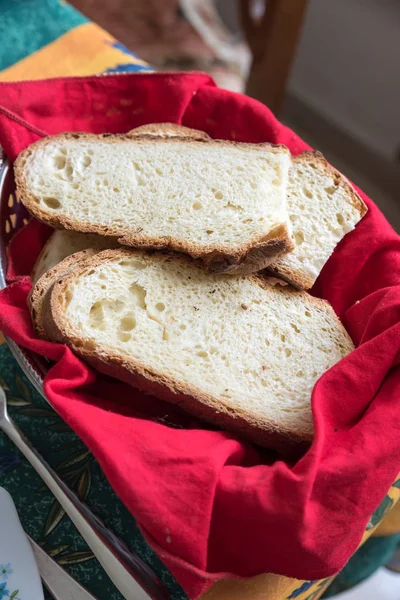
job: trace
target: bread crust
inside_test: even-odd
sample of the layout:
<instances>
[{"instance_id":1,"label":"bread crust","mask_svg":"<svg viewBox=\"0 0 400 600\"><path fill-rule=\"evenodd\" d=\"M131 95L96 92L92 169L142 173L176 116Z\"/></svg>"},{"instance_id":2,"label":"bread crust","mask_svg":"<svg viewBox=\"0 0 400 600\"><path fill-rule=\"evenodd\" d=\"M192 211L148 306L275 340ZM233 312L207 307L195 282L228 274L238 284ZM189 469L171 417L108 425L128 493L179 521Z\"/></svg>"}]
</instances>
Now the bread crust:
<instances>
[{"instance_id":1,"label":"bread crust","mask_svg":"<svg viewBox=\"0 0 400 600\"><path fill-rule=\"evenodd\" d=\"M227 251L222 245L215 244L201 247L189 240L181 240L171 237L152 237L138 231L123 231L119 228L108 227L80 221L57 214L51 215L40 207L37 199L28 188L25 173L25 164L27 160L37 148L44 147L55 139L62 140L78 139L111 143L117 141L121 143L132 141L131 134L115 134L66 133L42 139L31 145L18 156L14 166L14 171L18 197L33 216L39 220L57 229L70 229L85 233L96 233L103 236L116 237L121 244L138 248L181 252L197 259L201 259L210 272L226 272L246 274L258 271L266 267L280 256L293 250L294 244L291 234L284 223L268 233L252 240L231 252ZM199 141L198 139L183 137L157 137L158 143L179 143L183 141L190 144L207 143L216 145L248 147L250 151L267 147L272 152L289 154L287 147L268 144L245 144L220 140ZM150 136L134 136L138 143L150 142Z\"/></svg>"},{"instance_id":2,"label":"bread crust","mask_svg":"<svg viewBox=\"0 0 400 600\"><path fill-rule=\"evenodd\" d=\"M162 138L181 137L189 139L194 139L200 141L208 141L212 139L208 134L202 131L171 123L150 123L152 124L143 125L133 129L128 132L129 137L136 137L149 136L155 138L164 137Z\"/></svg>"},{"instance_id":3,"label":"bread crust","mask_svg":"<svg viewBox=\"0 0 400 600\"><path fill-rule=\"evenodd\" d=\"M69 256L46 272L41 277L34 286L28 296L27 302L36 334L42 339L52 339L47 336L45 325L45 308L47 308L47 296L51 290L55 282L75 269L80 264L100 251L93 249L88 249L76 253Z\"/></svg>"},{"instance_id":4,"label":"bread crust","mask_svg":"<svg viewBox=\"0 0 400 600\"><path fill-rule=\"evenodd\" d=\"M312 166L316 170L326 173L333 178L336 186L343 189L349 202L358 212L361 220L368 210L367 206L356 191L342 174L329 164L322 154L317 151L306 151L292 158L293 163L305 163ZM285 281L297 288L305 290L311 289L315 282L313 278L304 273L299 270L295 270L288 265L284 258L273 262L267 269L269 274L281 277Z\"/></svg>"},{"instance_id":5,"label":"bread crust","mask_svg":"<svg viewBox=\"0 0 400 600\"><path fill-rule=\"evenodd\" d=\"M65 316L65 295L71 282L105 262L118 260L142 253L136 250L115 249L103 251L77 264L73 270L56 280L51 289L46 295L44 302L45 327L47 339L64 343L91 365L102 372L122 380L148 393L167 401L179 405L187 411L216 425L234 431L260 445L290 454L300 445L304 447L312 441L310 432L287 430L277 423L260 420L255 416L245 411L233 408L226 403L189 385L183 383L169 376L150 369L135 359L108 352L101 345L80 336L79 332L70 327ZM287 286L284 293L304 294L307 301L331 311L341 328L345 331L330 305L321 299L313 298L304 292L300 292ZM263 289L269 289L272 282L261 276L253 275L248 277ZM193 265L193 261L186 257L178 255L168 255L164 258ZM350 351L354 346L346 333Z\"/></svg>"}]
</instances>

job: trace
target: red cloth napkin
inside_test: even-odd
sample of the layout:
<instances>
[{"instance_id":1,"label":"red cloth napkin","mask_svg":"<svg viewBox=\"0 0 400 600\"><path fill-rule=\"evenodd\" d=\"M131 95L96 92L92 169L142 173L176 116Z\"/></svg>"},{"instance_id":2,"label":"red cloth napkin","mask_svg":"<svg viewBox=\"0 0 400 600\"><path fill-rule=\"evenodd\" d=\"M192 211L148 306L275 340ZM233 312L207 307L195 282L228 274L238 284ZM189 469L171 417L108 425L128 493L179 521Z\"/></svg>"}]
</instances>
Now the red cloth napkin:
<instances>
[{"instance_id":1,"label":"red cloth napkin","mask_svg":"<svg viewBox=\"0 0 400 600\"><path fill-rule=\"evenodd\" d=\"M371 200L362 195L369 208L367 216L339 245L320 276L312 292L329 300L347 327L358 348L328 372L317 383L311 396L316 434L312 448L294 464L288 464L227 432L215 431L174 407L143 394L124 384L93 372L65 347L35 339L25 302L31 285L27 276L48 229L34 221L14 239L10 252L10 277L15 281L0 296L0 329L20 344L56 361L45 379L45 391L52 405L92 450L117 494L131 511L148 539L192 599L197 597L210 583L227 574L246 577L269 571L303 579L322 579L340 570L357 547L369 519L400 470L400 240ZM195 74L142 74L0 84L0 142L11 159L40 136L69 130L125 132L144 123L170 121L205 130L212 136L254 142L286 143L294 155L308 146L275 119L266 107L244 96L218 89L207 75Z\"/></svg>"}]
</instances>

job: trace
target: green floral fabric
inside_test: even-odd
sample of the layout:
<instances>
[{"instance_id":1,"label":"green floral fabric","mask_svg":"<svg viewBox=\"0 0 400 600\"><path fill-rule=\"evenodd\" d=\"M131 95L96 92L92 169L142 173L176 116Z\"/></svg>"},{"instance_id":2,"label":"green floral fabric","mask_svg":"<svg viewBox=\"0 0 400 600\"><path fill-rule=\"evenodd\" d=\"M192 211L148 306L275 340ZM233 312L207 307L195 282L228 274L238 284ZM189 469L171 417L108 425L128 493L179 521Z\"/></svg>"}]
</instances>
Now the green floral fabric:
<instances>
[{"instance_id":1,"label":"green floral fabric","mask_svg":"<svg viewBox=\"0 0 400 600\"><path fill-rule=\"evenodd\" d=\"M0 346L0 382L7 394L10 415L41 454L60 476L114 532L147 562L165 584L171 595L172 600L186 600L187 596L163 564L145 542L132 516L116 496L94 458L80 440L30 384L20 370L7 347ZM124 600L103 570L70 520L31 466L1 431L0 436L0 485L9 491L15 503L24 529L51 556L85 587L100 600Z\"/></svg>"}]
</instances>

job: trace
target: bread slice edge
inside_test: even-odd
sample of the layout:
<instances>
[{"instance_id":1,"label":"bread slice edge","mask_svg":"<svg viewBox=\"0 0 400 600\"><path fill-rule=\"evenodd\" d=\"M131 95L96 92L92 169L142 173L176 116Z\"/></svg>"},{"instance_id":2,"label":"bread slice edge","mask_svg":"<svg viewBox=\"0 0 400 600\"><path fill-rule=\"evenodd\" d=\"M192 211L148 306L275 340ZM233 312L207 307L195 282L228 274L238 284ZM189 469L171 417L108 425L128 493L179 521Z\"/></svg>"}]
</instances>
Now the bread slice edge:
<instances>
[{"instance_id":1,"label":"bread slice edge","mask_svg":"<svg viewBox=\"0 0 400 600\"><path fill-rule=\"evenodd\" d=\"M100 251L93 249L86 249L69 256L43 274L35 284L28 296L27 300L28 308L30 312L35 332L41 339L51 339L47 333L48 325L47 320L51 319L49 302L51 291L54 285L59 279L68 274L76 268L83 262L97 254Z\"/></svg>"}]
</instances>

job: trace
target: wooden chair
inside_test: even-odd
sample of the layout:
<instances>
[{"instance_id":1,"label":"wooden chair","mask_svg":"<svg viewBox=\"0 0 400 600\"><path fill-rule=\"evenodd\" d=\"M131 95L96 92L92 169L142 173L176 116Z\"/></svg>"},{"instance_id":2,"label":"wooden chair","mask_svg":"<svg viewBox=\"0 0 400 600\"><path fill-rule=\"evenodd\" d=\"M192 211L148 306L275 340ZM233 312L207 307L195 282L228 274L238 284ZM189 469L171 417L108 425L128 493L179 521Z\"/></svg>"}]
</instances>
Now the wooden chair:
<instances>
[{"instance_id":1,"label":"wooden chair","mask_svg":"<svg viewBox=\"0 0 400 600\"><path fill-rule=\"evenodd\" d=\"M242 27L252 55L252 62L246 88L246 94L266 104L275 114L279 114L281 108L287 81L294 58L307 6L309 0L264 0L264 13L257 21L252 15L252 0L239 0Z\"/></svg>"}]
</instances>

